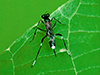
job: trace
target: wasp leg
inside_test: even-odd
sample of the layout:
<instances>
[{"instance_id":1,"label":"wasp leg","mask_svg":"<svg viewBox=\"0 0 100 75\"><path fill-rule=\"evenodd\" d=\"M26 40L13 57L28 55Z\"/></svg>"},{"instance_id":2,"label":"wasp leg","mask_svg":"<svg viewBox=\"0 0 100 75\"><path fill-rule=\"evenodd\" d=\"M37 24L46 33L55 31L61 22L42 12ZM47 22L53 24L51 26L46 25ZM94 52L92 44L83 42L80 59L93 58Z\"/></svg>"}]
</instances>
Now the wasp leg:
<instances>
[{"instance_id":1,"label":"wasp leg","mask_svg":"<svg viewBox=\"0 0 100 75\"><path fill-rule=\"evenodd\" d=\"M32 66L31 66L32 68L35 64L38 56L41 48L42 46L42 44L44 40L47 36L46 34L42 39L41 42L40 46L35 59L33 62Z\"/></svg>"},{"instance_id":2,"label":"wasp leg","mask_svg":"<svg viewBox=\"0 0 100 75\"><path fill-rule=\"evenodd\" d=\"M36 34L37 30L38 29L36 29L33 36L32 40L29 42L32 42Z\"/></svg>"},{"instance_id":3,"label":"wasp leg","mask_svg":"<svg viewBox=\"0 0 100 75\"><path fill-rule=\"evenodd\" d=\"M65 47L69 56L71 56L70 52L67 48L66 44L62 35L63 34L59 34L59 33L55 35L60 36L61 36L61 38L63 41Z\"/></svg>"},{"instance_id":4,"label":"wasp leg","mask_svg":"<svg viewBox=\"0 0 100 75\"><path fill-rule=\"evenodd\" d=\"M61 24L63 24L61 22L54 17L50 20L52 21L54 19Z\"/></svg>"},{"instance_id":5,"label":"wasp leg","mask_svg":"<svg viewBox=\"0 0 100 75\"><path fill-rule=\"evenodd\" d=\"M54 48L53 51L55 55L56 58L57 56Z\"/></svg>"},{"instance_id":6,"label":"wasp leg","mask_svg":"<svg viewBox=\"0 0 100 75\"><path fill-rule=\"evenodd\" d=\"M65 25L60 22L60 21L53 17L51 20L51 22L54 18L56 21L53 26L52 28L54 28L57 22L63 25Z\"/></svg>"},{"instance_id":7,"label":"wasp leg","mask_svg":"<svg viewBox=\"0 0 100 75\"><path fill-rule=\"evenodd\" d=\"M41 20L40 20L37 25L40 24L41 21L44 25L45 23Z\"/></svg>"},{"instance_id":8,"label":"wasp leg","mask_svg":"<svg viewBox=\"0 0 100 75\"><path fill-rule=\"evenodd\" d=\"M38 29L45 32L47 31L40 28L37 27L37 28L34 33L32 40L29 42L32 42L36 34L37 30Z\"/></svg>"},{"instance_id":9,"label":"wasp leg","mask_svg":"<svg viewBox=\"0 0 100 75\"><path fill-rule=\"evenodd\" d=\"M47 31L40 28L38 26L34 33L32 40L29 42L32 42L36 34L37 30L38 29L45 32ZM37 25L40 24L41 21L44 25L44 22L41 20L40 20Z\"/></svg>"},{"instance_id":10,"label":"wasp leg","mask_svg":"<svg viewBox=\"0 0 100 75\"><path fill-rule=\"evenodd\" d=\"M57 20L52 27L52 30L54 28L57 22Z\"/></svg>"}]
</instances>

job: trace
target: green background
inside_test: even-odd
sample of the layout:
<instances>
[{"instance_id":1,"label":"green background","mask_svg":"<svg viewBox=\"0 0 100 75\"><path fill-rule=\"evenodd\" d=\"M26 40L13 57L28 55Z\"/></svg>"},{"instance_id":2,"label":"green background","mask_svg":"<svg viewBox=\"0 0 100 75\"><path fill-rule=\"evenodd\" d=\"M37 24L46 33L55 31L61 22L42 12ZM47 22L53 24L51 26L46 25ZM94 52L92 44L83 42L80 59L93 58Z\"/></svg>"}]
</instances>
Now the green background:
<instances>
[{"instance_id":1,"label":"green background","mask_svg":"<svg viewBox=\"0 0 100 75\"><path fill-rule=\"evenodd\" d=\"M16 15L18 17L21 17L21 19L20 18L15 19L15 24L17 24L17 21L22 23L24 26L23 27L24 29L26 23L28 26L25 31L22 32L20 36L22 36L20 38L16 37L18 38L10 45L8 49L0 53L0 75L13 75L11 74L20 75L33 75L31 74L38 75L63 75L100 75L100 30L100 0L69 0L68 2L64 4L55 11L51 16L52 17L54 17L64 24L63 25L58 23L57 24L54 28L54 33L61 33L63 36L66 43L66 45L71 54L71 57L67 56L69 55L67 54L62 41L60 37L56 37L55 35L56 40L55 38L56 47L55 50L57 54L57 57L54 56L54 54L49 46L48 42L48 38L45 39L38 58L36 63L33 68L30 67L37 53L40 43L40 41L45 34L46 33L40 32L42 31L37 31L37 34L33 41L30 43L29 41L32 39L34 31L35 31L35 27L31 27L33 25L37 22L33 23L33 19L29 20L27 24L27 20L26 15L31 13L33 12L27 13L25 15L25 17ZM20 9L16 9L20 12L18 13L22 12L25 13L25 11L23 11L23 9L26 5L27 8L27 5L22 2L16 2L12 4L15 5L17 4L15 3L22 3L18 6L21 7L22 4L25 6ZM41 28L45 28L43 24L40 24L39 27ZM44 10L43 13L40 13L39 17L37 20L40 20L40 15L44 13ZM17 26L12 26L14 27L18 30ZM21 20L23 17L24 24L23 24L22 20ZM54 24L55 20L53 20L52 24ZM20 32L17 31L16 33L20 33ZM28 12L28 7L27 9L25 8ZM10 22L8 18L8 23ZM29 16L31 17L33 18L33 16ZM1 20L5 20L5 17L4 19ZM13 24L12 20L11 23ZM11 5L10 2L9 5ZM15 12L14 10L14 9L12 10ZM14 13L10 14L13 15L13 14ZM63 52L60 51L64 50L63 51ZM48 12L48 7L47 10ZM23 15L22 13L20 14ZM13 36L15 35L10 35ZM26 18L26 22L25 20Z\"/></svg>"},{"instance_id":2,"label":"green background","mask_svg":"<svg viewBox=\"0 0 100 75\"><path fill-rule=\"evenodd\" d=\"M30 27L39 21L41 18L40 16L47 11L51 14L51 13L64 3L68 1L69 0L41 0L43 1L39 0L0 0L0 52L8 48L8 47L13 41L19 37Z\"/></svg>"}]
</instances>

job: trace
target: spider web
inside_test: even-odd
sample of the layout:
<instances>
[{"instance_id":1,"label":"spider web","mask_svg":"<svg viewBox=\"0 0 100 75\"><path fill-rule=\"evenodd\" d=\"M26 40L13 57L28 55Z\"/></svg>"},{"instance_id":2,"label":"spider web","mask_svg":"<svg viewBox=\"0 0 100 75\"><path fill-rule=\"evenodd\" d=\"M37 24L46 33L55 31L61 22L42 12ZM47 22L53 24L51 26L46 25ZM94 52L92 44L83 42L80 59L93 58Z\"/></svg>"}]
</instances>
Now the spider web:
<instances>
[{"instance_id":1,"label":"spider web","mask_svg":"<svg viewBox=\"0 0 100 75\"><path fill-rule=\"evenodd\" d=\"M36 24L27 30L26 33L16 40L10 45L8 49L7 49L1 53L0 54L0 66L2 66L0 69L2 73L1 74L6 70L9 74L18 75L26 74L30 75L34 74L35 75L43 75L41 74L50 75L48 74L56 75L54 74L61 75L67 75L65 74L74 75L84 74L99 75L100 73L99 71L100 67L100 59L99 61L100 55L100 24L100 1L98 0L89 0L91 1L80 0L74 1L76 0L71 0L69 1L60 7L54 12L52 13L51 17L55 17L59 20L64 24L67 24L64 26L56 26L55 28L55 32L61 32L63 35L64 39L65 39L67 44L68 50L70 50L72 56L70 58L67 54L62 44L62 41L60 37L57 37L57 45L56 52L58 57L56 58L55 58L53 53L49 46L47 39L47 37L45 40L43 44L44 44L39 55L38 60L33 68L30 67L35 57L37 53L38 48L40 43L41 37L42 37L46 34L39 31L37 33L36 37L33 42L30 43L29 41L30 41L33 35L35 29L32 29L38 24Z\"/></svg>"}]
</instances>

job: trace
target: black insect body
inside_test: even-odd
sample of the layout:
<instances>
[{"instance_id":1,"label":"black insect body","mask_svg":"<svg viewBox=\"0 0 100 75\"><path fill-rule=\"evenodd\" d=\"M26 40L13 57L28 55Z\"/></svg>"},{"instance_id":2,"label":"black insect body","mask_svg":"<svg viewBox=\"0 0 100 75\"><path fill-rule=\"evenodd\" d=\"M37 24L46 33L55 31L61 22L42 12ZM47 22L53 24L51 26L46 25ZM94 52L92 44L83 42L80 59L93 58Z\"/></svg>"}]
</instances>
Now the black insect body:
<instances>
[{"instance_id":1,"label":"black insect body","mask_svg":"<svg viewBox=\"0 0 100 75\"><path fill-rule=\"evenodd\" d=\"M34 61L32 65L32 67L33 67L36 61L39 54L40 50L42 46L42 44L44 40L48 35L49 39L49 43L51 48L52 48L55 55L56 56L57 56L55 50L55 40L54 42L55 36L61 36L61 38L63 41L65 47L69 56L70 56L70 53L68 51L64 40L62 34L57 33L59 34L54 34L53 29L57 22L59 22L61 25L61 22L60 22L56 19L53 17L50 21L49 16L50 16L49 13L46 13L41 16L44 20L45 21L40 20L37 25L40 24L41 21L45 26L46 28L46 30L44 30L40 28L36 27L38 28L36 29L32 40L31 41L33 40L36 34L37 30L38 29L42 31L46 32L46 35L42 38L40 46L38 52ZM52 27L51 22L54 18L56 21Z\"/></svg>"}]
</instances>

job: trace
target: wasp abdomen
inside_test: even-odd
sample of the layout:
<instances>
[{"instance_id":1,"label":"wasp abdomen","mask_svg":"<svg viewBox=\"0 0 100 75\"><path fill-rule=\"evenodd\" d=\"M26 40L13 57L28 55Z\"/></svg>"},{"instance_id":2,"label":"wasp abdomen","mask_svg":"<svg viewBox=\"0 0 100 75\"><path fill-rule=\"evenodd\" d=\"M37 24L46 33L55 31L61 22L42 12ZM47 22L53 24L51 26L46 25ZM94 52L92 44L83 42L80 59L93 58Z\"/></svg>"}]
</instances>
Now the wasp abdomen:
<instances>
[{"instance_id":1,"label":"wasp abdomen","mask_svg":"<svg viewBox=\"0 0 100 75\"><path fill-rule=\"evenodd\" d=\"M50 47L53 49L55 49L55 42L53 41L49 41Z\"/></svg>"}]
</instances>

